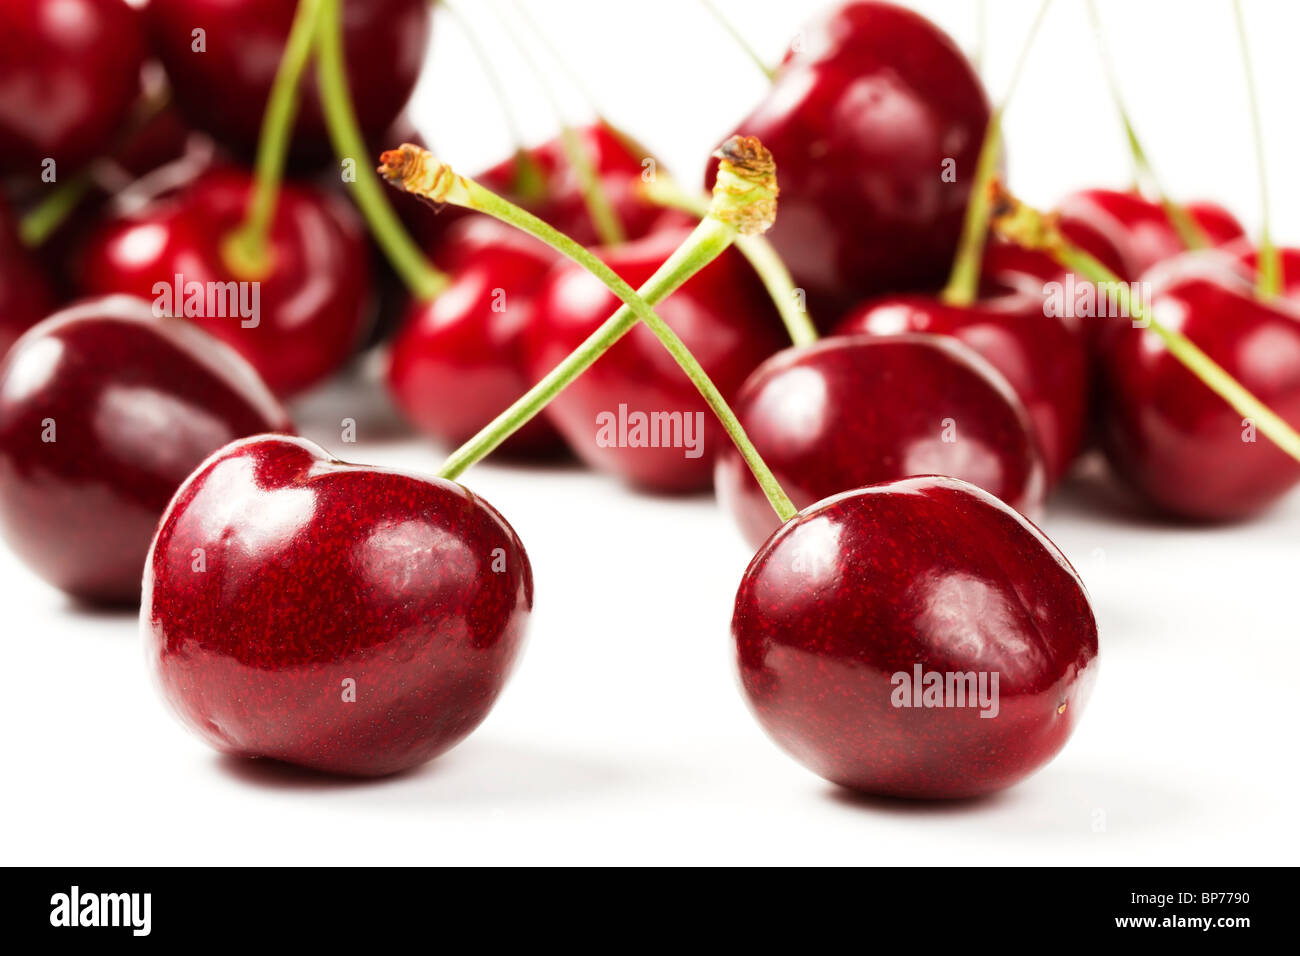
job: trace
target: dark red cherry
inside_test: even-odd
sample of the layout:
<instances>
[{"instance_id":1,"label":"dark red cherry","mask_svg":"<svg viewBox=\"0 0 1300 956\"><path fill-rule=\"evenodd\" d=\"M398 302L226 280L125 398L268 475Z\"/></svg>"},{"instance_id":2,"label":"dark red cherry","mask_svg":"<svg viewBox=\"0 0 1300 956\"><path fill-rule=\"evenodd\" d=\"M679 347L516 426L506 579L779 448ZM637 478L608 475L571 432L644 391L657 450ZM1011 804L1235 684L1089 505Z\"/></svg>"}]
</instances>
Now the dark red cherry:
<instances>
[{"instance_id":1,"label":"dark red cherry","mask_svg":"<svg viewBox=\"0 0 1300 956\"><path fill-rule=\"evenodd\" d=\"M1049 484L1059 482L1080 450L1085 431L1089 373L1086 348L1077 321L1070 318L1068 309L1049 308L1042 283L1030 283L1028 287L995 289L968 307L948 305L936 298L916 295L888 297L867 304L852 312L835 330L842 334L893 334L903 332L933 333L952 336L981 354L1007 381L1026 407L1045 460Z\"/></svg>"},{"instance_id":2,"label":"dark red cherry","mask_svg":"<svg viewBox=\"0 0 1300 956\"><path fill-rule=\"evenodd\" d=\"M296 0L151 0L144 12L154 48L164 65L177 99L189 120L240 152L249 153L256 147L266 104L298 4ZM382 133L399 114L414 89L428 49L430 5L426 0L346 0L343 6L344 49L348 83L358 121L367 137ZM317 92L314 71L304 73L300 105L292 139L295 155L315 160L332 154ZM201 38L204 49L195 49Z\"/></svg>"},{"instance_id":3,"label":"dark red cherry","mask_svg":"<svg viewBox=\"0 0 1300 956\"><path fill-rule=\"evenodd\" d=\"M1031 523L991 495L951 478L918 477L845 492L811 506L787 523L762 546L745 573L735 601L732 629L744 694L763 728L797 761L831 782L866 793L907 798L958 798L979 796L1010 786L1043 766L1059 752L1079 720L1096 675L1098 645L1095 618L1081 580L1058 549Z\"/></svg>"},{"instance_id":4,"label":"dark red cherry","mask_svg":"<svg viewBox=\"0 0 1300 956\"><path fill-rule=\"evenodd\" d=\"M53 306L53 292L35 257L23 245L3 200L0 200L0 357L21 334L45 316Z\"/></svg>"},{"instance_id":5,"label":"dark red cherry","mask_svg":"<svg viewBox=\"0 0 1300 956\"><path fill-rule=\"evenodd\" d=\"M574 452L595 469L611 472L644 489L667 492L687 492L709 487L716 447L727 441L698 392L651 331L639 324L551 402L546 412ZM738 252L729 249L654 310L681 338L726 398L730 398L753 367L781 347L784 337L775 308L751 267ZM550 275L537 295L535 317L526 340L528 372L535 382L557 365L617 309L618 300L587 271L565 261ZM613 249L597 250L610 267L634 287L642 285L686 238L686 231L670 229Z\"/></svg>"},{"instance_id":6,"label":"dark red cherry","mask_svg":"<svg viewBox=\"0 0 1300 956\"><path fill-rule=\"evenodd\" d=\"M233 439L262 432L292 430L288 417L248 365L224 345L187 323L153 316L148 303L125 296L85 301L52 316L23 335L0 366L0 528L13 550L41 577L77 598L95 602L136 603L146 552L161 515L180 484L205 457Z\"/></svg>"},{"instance_id":7,"label":"dark red cherry","mask_svg":"<svg viewBox=\"0 0 1300 956\"><path fill-rule=\"evenodd\" d=\"M278 395L289 396L323 380L346 362L363 335L370 291L368 256L363 229L347 202L300 184L283 184L270 234L269 271L264 275L236 275L223 254L224 241L242 223L253 180L245 171L222 167L206 172L185 189L107 223L84 247L79 271L82 290L90 294L122 292L157 302L163 311L188 318L243 354Z\"/></svg>"},{"instance_id":8,"label":"dark red cherry","mask_svg":"<svg viewBox=\"0 0 1300 956\"><path fill-rule=\"evenodd\" d=\"M42 177L44 160L55 159L55 172L59 179L106 152L123 125L138 93L145 46L138 13L122 0L0 0L0 171L18 173L28 180Z\"/></svg>"},{"instance_id":9,"label":"dark red cherry","mask_svg":"<svg viewBox=\"0 0 1300 956\"><path fill-rule=\"evenodd\" d=\"M806 51L787 60L762 104L733 131L759 137L774 155L781 183L781 209L769 237L809 297L814 313L827 324L863 298L889 291L938 287L948 273L960 234L969 189L989 115L989 105L976 73L952 40L925 18L891 3L850 3L804 28L800 35ZM842 36L827 24L845 24Z\"/></svg>"},{"instance_id":10,"label":"dark red cherry","mask_svg":"<svg viewBox=\"0 0 1300 956\"><path fill-rule=\"evenodd\" d=\"M1006 382L977 352L947 336L909 334L893 336L835 336L803 349L788 349L767 360L748 377L732 405L752 442L798 509L832 495L867 484L922 474L945 474L975 483L1023 512L1035 514L1042 508L1045 483L1044 464L1027 413ZM720 451L716 469L717 494L752 544L762 543L780 523L742 458L731 446Z\"/></svg>"},{"instance_id":11,"label":"dark red cherry","mask_svg":"<svg viewBox=\"0 0 1300 956\"><path fill-rule=\"evenodd\" d=\"M1106 266L1127 281L1135 280L1155 264L1186 251L1186 245L1161 205L1133 191L1090 189L1071 194L1060 203L1057 210L1059 224L1066 236L1077 243L1081 235L1098 234L1121 252L1119 261L1102 261ZM1212 246L1223 245L1244 236L1244 228L1232 214L1219 205L1208 202L1195 202L1185 205L1185 209L1204 232Z\"/></svg>"},{"instance_id":12,"label":"dark red cherry","mask_svg":"<svg viewBox=\"0 0 1300 956\"><path fill-rule=\"evenodd\" d=\"M533 602L532 571L523 545L500 513L457 483L332 460L323 449L300 439L261 437L232 443L210 458L180 489L162 520L146 566L141 621L146 651L168 703L191 730L224 754L274 759L335 774L377 776L406 770L439 755L468 735L487 716L515 662Z\"/></svg>"},{"instance_id":13,"label":"dark red cherry","mask_svg":"<svg viewBox=\"0 0 1300 956\"><path fill-rule=\"evenodd\" d=\"M1120 322L1108 336L1102 362L1102 441L1114 471L1157 508L1175 517L1212 521L1244 518L1263 510L1300 482L1300 466L1174 358L1154 333ZM1219 267L1213 255L1191 253L1149 273L1152 315L1163 325L1181 332L1293 427L1300 428L1300 307L1281 297L1266 303L1254 298L1252 280Z\"/></svg>"},{"instance_id":14,"label":"dark red cherry","mask_svg":"<svg viewBox=\"0 0 1300 956\"><path fill-rule=\"evenodd\" d=\"M438 264L450 276L451 282L432 302L412 302L391 347L387 375L388 388L402 411L420 430L447 445L460 445L484 427L534 384L525 369L525 339L534 314L533 299L557 256L533 238L482 215L459 220L443 242ZM562 440L546 418L539 415L512 436L502 449L528 455L550 454L563 447Z\"/></svg>"}]
</instances>

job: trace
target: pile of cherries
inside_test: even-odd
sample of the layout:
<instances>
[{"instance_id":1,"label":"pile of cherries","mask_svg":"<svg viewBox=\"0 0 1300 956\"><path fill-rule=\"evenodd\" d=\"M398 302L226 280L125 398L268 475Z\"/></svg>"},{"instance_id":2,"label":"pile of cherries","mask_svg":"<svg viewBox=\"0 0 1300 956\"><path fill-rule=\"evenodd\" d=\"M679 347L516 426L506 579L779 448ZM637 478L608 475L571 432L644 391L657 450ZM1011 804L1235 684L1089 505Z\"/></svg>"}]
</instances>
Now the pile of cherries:
<instances>
[{"instance_id":1,"label":"pile of cherries","mask_svg":"<svg viewBox=\"0 0 1300 956\"><path fill-rule=\"evenodd\" d=\"M513 667L533 601L533 572L521 541L498 511L456 481L340 462L298 436L283 404L343 373L364 349L379 348L388 393L413 427L441 447L468 442L600 328L620 301L583 267L488 215L449 207L436 215L407 196L386 195L406 231L398 240L336 161L370 170L382 149L414 138L403 110L425 60L433 6L426 0L148 0L0 0L0 525L7 542L34 572L81 601L141 606L141 627L163 695L188 725L218 750L350 775L384 775L417 766L457 743L483 720ZM1068 278L1054 258L989 237L975 284L959 296L942 287L958 252L992 111L980 79L958 47L929 20L891 3L857 0L805 25L758 106L733 132L758 138L774 156L781 197L769 239L824 338L792 347L766 280L733 245L656 308L725 397L799 514L784 521L724 429L709 425L701 452L598 440L598 417L621 409L714 417L704 398L646 325L636 326L501 446L520 460L574 456L645 491L677 494L714 488L757 552L736 594L733 633L744 690L760 723L784 749L826 779L870 793L915 797L971 797L1013 784L1049 761L1068 739L1096 674L1097 630L1087 593L1068 561L1031 521L1094 439L1117 477L1162 515L1201 522L1256 515L1300 483L1300 463L1261 436L1146 330L1125 319L1079 318L1048 308L1048 287ZM1208 202L1184 206L1208 248L1191 249L1164 204L1134 192L1091 189L1067 197L1056 212L1061 233L1126 281L1149 283L1151 313L1186 336L1285 420L1300 428L1300 250L1283 250L1288 284L1274 297L1255 292L1256 251L1231 213ZM584 245L635 288L689 239L700 217L655 202L643 185L664 169L624 132L601 119L512 156L475 179ZM263 167L275 99L296 32L310 13L339 19L352 112L367 155L343 156L327 90L308 67L297 82L281 169ZM968 707L897 705L896 676L998 674L997 716ZM379 254L405 240L424 253L422 286ZM210 291L248 288L256 288L256 315L214 309ZM253 246L238 246L261 199L274 203Z\"/></svg>"}]
</instances>

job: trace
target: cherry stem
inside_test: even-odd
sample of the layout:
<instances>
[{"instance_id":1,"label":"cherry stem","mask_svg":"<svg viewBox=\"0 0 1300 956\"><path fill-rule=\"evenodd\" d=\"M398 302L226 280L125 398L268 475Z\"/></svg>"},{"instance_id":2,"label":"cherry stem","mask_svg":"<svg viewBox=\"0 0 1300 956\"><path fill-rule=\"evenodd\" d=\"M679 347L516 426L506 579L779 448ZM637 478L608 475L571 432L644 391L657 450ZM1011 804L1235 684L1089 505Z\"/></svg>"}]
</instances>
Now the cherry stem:
<instances>
[{"instance_id":1,"label":"cherry stem","mask_svg":"<svg viewBox=\"0 0 1300 956\"><path fill-rule=\"evenodd\" d=\"M300 81L310 57L323 6L323 0L299 0L291 28L264 112L255 163L254 183L242 225L227 237L221 249L227 266L238 276L253 277L265 275L270 269L268 235L274 218L288 153L293 123L297 110Z\"/></svg>"},{"instance_id":2,"label":"cherry stem","mask_svg":"<svg viewBox=\"0 0 1300 956\"><path fill-rule=\"evenodd\" d=\"M797 346L810 345L818 340L818 333L806 307L804 294L796 285L788 269L770 242L763 235L742 235L737 237L735 244L759 277L778 311L792 343ZM689 193L672 177L659 172L654 178L641 186L641 195L655 204L680 210L700 218L709 215L710 203L706 197Z\"/></svg>"},{"instance_id":3,"label":"cherry stem","mask_svg":"<svg viewBox=\"0 0 1300 956\"><path fill-rule=\"evenodd\" d=\"M603 184L581 139L572 126L564 118L564 112L540 65L533 57L529 47L523 43L510 20L497 5L492 3L493 12L515 45L525 63L538 81L538 85L560 125L560 143L566 159L578 178L580 192L600 242L605 245L619 245L627 240L622 224L614 210ZM522 20L528 17L519 6L516 11ZM533 31L536 36L543 36L533 23Z\"/></svg>"},{"instance_id":4,"label":"cherry stem","mask_svg":"<svg viewBox=\"0 0 1300 956\"><path fill-rule=\"evenodd\" d=\"M346 78L342 27L341 0L322 0L324 13L317 39L317 61L318 83L323 111L332 145L339 159L352 164L351 193L378 244L415 299L422 301L431 301L447 286L449 279L433 265L406 231L384 192L383 186L366 159L369 153L358 125Z\"/></svg>"},{"instance_id":5,"label":"cherry stem","mask_svg":"<svg viewBox=\"0 0 1300 956\"><path fill-rule=\"evenodd\" d=\"M474 55L497 100L510 137L514 144L514 162L515 178L511 188L512 193L529 201L543 200L547 194L547 184L538 164L525 147L523 134L511 100L490 55L477 32L458 8L446 0L431 0L436 5L440 5L456 24Z\"/></svg>"},{"instance_id":6,"label":"cherry stem","mask_svg":"<svg viewBox=\"0 0 1300 956\"><path fill-rule=\"evenodd\" d=\"M1131 292L1130 286L1096 259L1066 240L1052 219L1022 202L995 182L993 186L993 228L1004 238L1026 248L1044 251L1067 269L1113 291L1122 314L1130 316L1135 326L1148 328L1161 338L1171 354L1242 416L1255 422L1259 430L1295 459L1300 461L1300 434L1183 334L1158 322Z\"/></svg>"},{"instance_id":7,"label":"cherry stem","mask_svg":"<svg viewBox=\"0 0 1300 956\"><path fill-rule=\"evenodd\" d=\"M1144 188L1154 195L1186 248L1195 250L1208 247L1211 243L1204 231L1185 207L1169 198L1139 138L1121 93L1116 70L1095 0L1086 0L1086 7L1093 30L1099 56L1112 101L1123 128L1133 168L1135 183L1140 192Z\"/></svg>"},{"instance_id":8,"label":"cherry stem","mask_svg":"<svg viewBox=\"0 0 1300 956\"><path fill-rule=\"evenodd\" d=\"M641 320L657 336L702 395L745 460L782 522L794 516L796 509L750 441L731 408L681 339L653 310L653 304L663 300L727 248L738 235L766 231L775 217L776 183L771 155L753 138L733 137L717 153L720 163L710 214L642 287L643 298L594 254L541 220L435 159L428 151L408 144L382 154L380 171L391 184L436 203L451 203L484 213L527 232L591 272L625 303L588 339L520 399L447 459L438 474L452 480L501 444Z\"/></svg>"},{"instance_id":9,"label":"cherry stem","mask_svg":"<svg viewBox=\"0 0 1300 956\"><path fill-rule=\"evenodd\" d=\"M757 52L740 31L712 0L698 0L701 4L764 75L769 82L774 82L778 71L769 65Z\"/></svg>"},{"instance_id":10,"label":"cherry stem","mask_svg":"<svg viewBox=\"0 0 1300 956\"><path fill-rule=\"evenodd\" d=\"M990 183L995 179L1002 150L1002 119L1012 98L1035 38L1051 4L1051 0L1043 0L1024 42L1002 101L992 110L977 160L975 178L970 191L961 235L949 279L939 297L946 304L964 307L970 306L977 299L990 213Z\"/></svg>"},{"instance_id":11,"label":"cherry stem","mask_svg":"<svg viewBox=\"0 0 1300 956\"><path fill-rule=\"evenodd\" d=\"M1259 99L1252 66L1243 12L1240 0L1234 0L1233 7L1247 87L1254 141L1261 208L1261 223L1257 262L1256 290L1258 298L1267 299L1276 296L1283 286L1281 253L1272 241L1270 225L1270 205Z\"/></svg>"}]
</instances>

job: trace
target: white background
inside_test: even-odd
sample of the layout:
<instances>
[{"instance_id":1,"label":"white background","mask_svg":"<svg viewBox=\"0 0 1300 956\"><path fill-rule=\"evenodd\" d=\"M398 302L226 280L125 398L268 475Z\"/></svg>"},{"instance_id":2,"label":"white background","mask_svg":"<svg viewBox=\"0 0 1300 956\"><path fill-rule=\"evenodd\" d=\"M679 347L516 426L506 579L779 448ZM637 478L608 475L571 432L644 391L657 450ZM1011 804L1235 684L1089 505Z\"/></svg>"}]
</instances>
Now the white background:
<instances>
[{"instance_id":1,"label":"white background","mask_svg":"<svg viewBox=\"0 0 1300 956\"><path fill-rule=\"evenodd\" d=\"M750 554L729 520L709 499L663 500L630 493L608 479L570 469L513 470L485 463L465 479L509 517L528 547L537 580L536 611L524 660L487 723L451 754L402 778L343 783L217 756L170 718L146 676L133 616L78 609L0 550L0 595L6 651L0 709L6 771L0 795L4 862L53 864L444 863L1279 863L1296 861L1296 589L1300 573L1300 495L1251 524L1209 530L1162 526L1139 517L1099 481L1081 478L1054 499L1044 527L1079 568L1092 594L1101 628L1101 676L1087 715L1061 755L1038 775L993 799L963 804L895 803L849 797L800 768L766 739L738 695L728 635L730 604ZM532 0L562 56L598 90L601 108L691 180L709 151L763 92L763 80L692 0L628 3ZM1258 201L1241 73L1228 2L1102 1L1128 102L1171 192L1222 200L1254 227ZM1027 198L1046 205L1079 185L1125 185L1129 170L1080 2L1056 0L1007 119L1011 183ZM454 24L442 21L413 113L443 156L470 172L509 150L496 106ZM1300 4L1247 0L1271 160L1276 230L1283 240L1300 240L1300 186L1290 171L1300 143L1294 108ZM383 413L361 384L315 397L298 410L306 433L349 459L430 471L439 452L413 439L384 440ZM775 58L812 4L734 0L722 4L763 52ZM1037 3L993 0L986 81L997 98ZM554 118L505 36L487 35L531 140L550 135ZM916 3L969 49L976 29L971 2ZM336 423L346 414L361 421L362 444L342 448ZM485 34L499 29L486 4L461 1ZM585 106L556 73L555 86L575 121Z\"/></svg>"}]
</instances>

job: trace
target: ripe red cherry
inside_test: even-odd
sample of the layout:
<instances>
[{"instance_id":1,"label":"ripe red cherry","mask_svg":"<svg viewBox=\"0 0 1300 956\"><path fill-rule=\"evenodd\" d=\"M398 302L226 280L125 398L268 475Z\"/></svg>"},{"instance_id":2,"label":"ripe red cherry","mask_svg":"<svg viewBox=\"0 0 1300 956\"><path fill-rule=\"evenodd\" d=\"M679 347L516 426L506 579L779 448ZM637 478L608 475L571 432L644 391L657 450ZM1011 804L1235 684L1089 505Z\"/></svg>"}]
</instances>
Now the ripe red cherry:
<instances>
[{"instance_id":1,"label":"ripe red cherry","mask_svg":"<svg viewBox=\"0 0 1300 956\"><path fill-rule=\"evenodd\" d=\"M796 507L802 508L831 495L868 484L921 474L948 474L977 484L1023 512L1036 513L1042 506L1045 482L1043 462L1026 411L1003 378L974 351L947 336L905 334L896 336L836 336L802 349L787 349L761 364L745 382L732 405L741 423ZM739 453L729 446L719 453L715 478L718 494L752 544L761 543L780 523Z\"/></svg>"},{"instance_id":2,"label":"ripe red cherry","mask_svg":"<svg viewBox=\"0 0 1300 956\"><path fill-rule=\"evenodd\" d=\"M233 755L270 758L336 774L375 776L400 772L433 758L466 737L489 712L515 662L533 601L530 561L513 529L489 504L456 483L332 460L323 449L301 439L261 437L233 443L208 459L182 487L164 515L147 562L141 618L147 653L167 701L186 724L214 748Z\"/></svg>"},{"instance_id":3,"label":"ripe red cherry","mask_svg":"<svg viewBox=\"0 0 1300 956\"><path fill-rule=\"evenodd\" d=\"M1114 471L1155 506L1171 515L1196 520L1229 520L1247 517L1264 509L1300 482L1300 465L1247 422L1172 356L1153 333L1123 323L1108 335L1101 368L1102 441ZM1192 253L1146 275L1153 289L1150 307L1157 322L1181 332L1293 427L1300 427L1300 308L1282 297L1266 303L1254 298L1252 281L1220 266L1216 256Z\"/></svg>"},{"instance_id":4,"label":"ripe red cherry","mask_svg":"<svg viewBox=\"0 0 1300 956\"><path fill-rule=\"evenodd\" d=\"M950 478L920 477L845 492L802 511L764 544L746 571L736 598L732 627L744 693L757 719L777 743L804 766L834 783L866 793L909 798L970 798L1008 787L1043 766L1061 749L1078 721L1095 677L1098 646L1095 619L1082 583L1063 555L1035 526L989 494ZM913 679L919 666L924 687L928 674L973 676L977 698L980 674L984 674L985 706L959 706L956 695L932 697L951 706L928 707L900 675ZM993 675L997 675L996 717L993 713Z\"/></svg>"},{"instance_id":5,"label":"ripe red cherry","mask_svg":"<svg viewBox=\"0 0 1300 956\"><path fill-rule=\"evenodd\" d=\"M105 153L119 132L138 93L145 46L138 13L122 0L0 0L0 171L19 172L31 180L41 176L45 159L54 159L59 177Z\"/></svg>"},{"instance_id":6,"label":"ripe red cherry","mask_svg":"<svg viewBox=\"0 0 1300 956\"><path fill-rule=\"evenodd\" d=\"M0 366L0 527L10 545L37 574L73 596L94 602L131 603L138 601L144 559L160 516L183 479L209 454L235 438L262 432L292 430L287 416L247 364L225 346L186 323L153 316L147 303L124 296L85 301L53 316L24 334Z\"/></svg>"},{"instance_id":7,"label":"ripe red cherry","mask_svg":"<svg viewBox=\"0 0 1300 956\"><path fill-rule=\"evenodd\" d=\"M296 0L151 0L144 13L154 48L164 65L177 100L190 121L238 151L249 153L256 148L265 107L298 4ZM425 0L349 0L343 4L343 33L348 85L361 129L367 137L382 133L399 114L414 89L428 48L430 4ZM330 155L330 145L312 70L304 74L299 110L291 138L296 156L315 159ZM194 30L204 30L205 51L196 52Z\"/></svg>"},{"instance_id":8,"label":"ripe red cherry","mask_svg":"<svg viewBox=\"0 0 1300 956\"><path fill-rule=\"evenodd\" d=\"M781 177L781 209L770 237L800 286L808 291L814 315L829 323L862 298L888 291L934 287L942 283L956 250L969 190L990 110L978 77L953 41L925 18L891 3L861 2L846 5L800 32L805 52L788 58L765 100L734 132L758 137L772 151ZM945 181L945 163L955 162L955 181Z\"/></svg>"},{"instance_id":9,"label":"ripe red cherry","mask_svg":"<svg viewBox=\"0 0 1300 956\"><path fill-rule=\"evenodd\" d=\"M412 303L392 344L387 375L388 388L402 411L420 430L446 444L459 445L481 430L533 384L524 367L525 338L534 316L533 298L557 257L545 246L515 229L481 215L461 219L449 233L437 263L451 278L451 283L434 301ZM553 453L564 445L546 418L539 415L512 436L502 450L531 455Z\"/></svg>"},{"instance_id":10,"label":"ripe red cherry","mask_svg":"<svg viewBox=\"0 0 1300 956\"><path fill-rule=\"evenodd\" d=\"M0 357L20 335L46 315L53 306L53 295L48 282L34 258L23 245L5 206L0 199Z\"/></svg>"},{"instance_id":11,"label":"ripe red cherry","mask_svg":"<svg viewBox=\"0 0 1300 956\"><path fill-rule=\"evenodd\" d=\"M1032 279L1026 287L994 289L969 307L949 305L931 296L896 296L870 302L851 313L835 330L842 334L890 334L912 332L951 335L981 354L1008 382L1026 407L1045 460L1049 484L1060 481L1080 449L1085 431L1088 390L1088 366L1086 348L1076 322L1065 316L1046 315L1043 284Z\"/></svg>"},{"instance_id":12,"label":"ripe red cherry","mask_svg":"<svg viewBox=\"0 0 1300 956\"><path fill-rule=\"evenodd\" d=\"M610 472L644 489L668 492L698 491L710 486L714 449L728 442L693 385L650 331L639 324L547 406L547 414L575 453L593 468ZM735 251L729 249L655 309L658 315L673 328L728 400L752 369L781 346L784 336L772 301L747 262ZM558 265L537 294L535 317L526 339L527 369L535 382L557 365L617 309L618 300L586 270L566 262ZM605 262L635 288L641 286L685 239L686 231L673 229L613 249L597 250ZM661 438L658 447L632 446L642 439L653 442L650 432L638 436L636 415L675 417L669 426L667 418L656 418L655 433L673 432Z\"/></svg>"},{"instance_id":13,"label":"ripe red cherry","mask_svg":"<svg viewBox=\"0 0 1300 956\"><path fill-rule=\"evenodd\" d=\"M241 170L222 168L205 173L178 194L161 198L136 212L111 221L86 243L79 270L82 290L90 294L121 292L155 301L162 297L178 317L182 314L175 292L177 275L182 280L182 305L189 301L192 287L225 292L227 307L208 309L205 295L201 316L185 308L184 315L244 355L278 396L291 395L319 382L345 364L363 334L369 295L369 268L364 233L353 211L344 201L299 184L283 184L269 238L271 270L265 275L237 276L227 265L222 248L227 236L241 225L252 185L251 175ZM229 305L229 290L236 289L250 306L254 290L258 297L258 314L246 320ZM257 285L225 286L240 281Z\"/></svg>"},{"instance_id":14,"label":"ripe red cherry","mask_svg":"<svg viewBox=\"0 0 1300 956\"><path fill-rule=\"evenodd\" d=\"M1185 252L1187 247L1161 205L1135 192L1100 189L1090 189L1069 195L1058 206L1059 225L1067 238L1077 242L1076 236L1091 233L1099 234L1120 251L1119 261L1101 261L1124 280L1133 281L1157 263ZM1219 205L1208 202L1192 202L1184 208L1205 233L1212 246L1224 245L1244 236L1244 228L1232 214Z\"/></svg>"}]
</instances>

